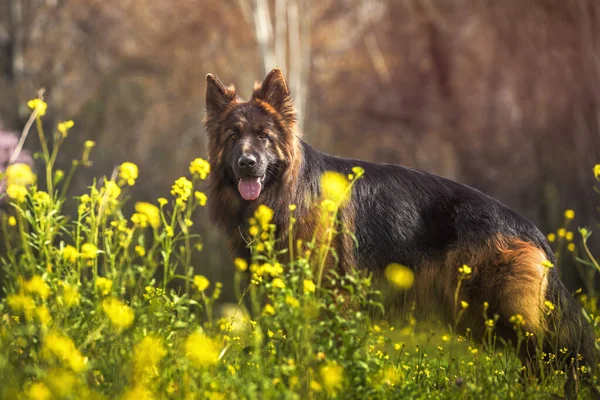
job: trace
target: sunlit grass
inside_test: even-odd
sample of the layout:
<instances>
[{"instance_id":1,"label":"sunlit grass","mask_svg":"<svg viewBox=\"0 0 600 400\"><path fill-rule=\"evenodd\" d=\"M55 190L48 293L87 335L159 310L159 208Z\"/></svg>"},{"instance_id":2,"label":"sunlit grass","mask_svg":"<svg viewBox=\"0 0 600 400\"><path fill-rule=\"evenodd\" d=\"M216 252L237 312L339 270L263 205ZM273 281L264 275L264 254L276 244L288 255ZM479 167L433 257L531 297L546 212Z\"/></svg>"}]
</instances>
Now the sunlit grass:
<instances>
[{"instance_id":1,"label":"sunlit grass","mask_svg":"<svg viewBox=\"0 0 600 400\"><path fill-rule=\"evenodd\" d=\"M260 206L243 235L247 236L253 260L236 259L230 267L239 304L226 310L219 302L222 284L210 281L191 263L193 252L203 251L201 238L193 232L194 211L210 201L200 189L211 168L202 158L191 161L188 175L176 179L169 194L150 202L138 202L132 215L124 213L128 189L146 176L131 162L122 163L111 176L90 183L88 191L68 200L65 194L75 170L88 164L95 143L87 142L67 175L54 167L56 156L74 123L61 121L47 142L39 120L48 110L40 99L30 102L43 145L44 177L36 177L27 165L15 165L5 171L7 212L0 217L4 248L2 261L4 298L0 301L0 397L37 399L108 398L139 399L166 398L206 398L211 399L252 398L548 398L549 394L561 394L566 375L561 369L567 353L539 354L545 372L540 380L523 381L522 366L513 347L503 346L494 334L495 320L491 315L486 321L486 341L476 344L468 333L457 334L451 326L424 326L411 317L400 321L381 321L381 296L365 273L340 275L325 269L334 236L345 230L336 215L349 198L352 186L365 172L356 167L350 177L332 173L324 175L320 233L306 244L291 237L284 255L278 248L272 209ZM559 252L579 253L568 225L575 215L570 209L565 214L565 226L548 238ZM393 263L385 274L394 290L408 290L416 278L408 268ZM583 297L585 308L597 328L598 322L595 299ZM65 201L77 201L77 216L64 214ZM470 306L459 296L457 287L454 307L460 312ZM461 266L459 283L471 278L471 267ZM293 203L290 207L290 233L295 222ZM527 332L519 332L521 340L527 341ZM515 329L519 329L519 317L514 318ZM585 231L582 249L590 235ZM595 259L586 261L593 270Z\"/></svg>"}]
</instances>

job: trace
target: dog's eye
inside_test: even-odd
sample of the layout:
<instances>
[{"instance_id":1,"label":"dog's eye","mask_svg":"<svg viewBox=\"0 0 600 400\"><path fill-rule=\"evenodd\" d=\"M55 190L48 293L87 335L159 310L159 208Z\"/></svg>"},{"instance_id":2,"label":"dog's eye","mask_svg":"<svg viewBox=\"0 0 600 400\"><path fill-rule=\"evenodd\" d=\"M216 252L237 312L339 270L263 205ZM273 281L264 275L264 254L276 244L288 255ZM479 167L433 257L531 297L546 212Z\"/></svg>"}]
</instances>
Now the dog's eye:
<instances>
[{"instance_id":1,"label":"dog's eye","mask_svg":"<svg viewBox=\"0 0 600 400\"><path fill-rule=\"evenodd\" d=\"M268 136L266 133L260 133L258 136L259 139L262 140L266 140Z\"/></svg>"},{"instance_id":2,"label":"dog's eye","mask_svg":"<svg viewBox=\"0 0 600 400\"><path fill-rule=\"evenodd\" d=\"M230 135L229 138L229 139L234 141L238 139L238 134L234 133Z\"/></svg>"}]
</instances>

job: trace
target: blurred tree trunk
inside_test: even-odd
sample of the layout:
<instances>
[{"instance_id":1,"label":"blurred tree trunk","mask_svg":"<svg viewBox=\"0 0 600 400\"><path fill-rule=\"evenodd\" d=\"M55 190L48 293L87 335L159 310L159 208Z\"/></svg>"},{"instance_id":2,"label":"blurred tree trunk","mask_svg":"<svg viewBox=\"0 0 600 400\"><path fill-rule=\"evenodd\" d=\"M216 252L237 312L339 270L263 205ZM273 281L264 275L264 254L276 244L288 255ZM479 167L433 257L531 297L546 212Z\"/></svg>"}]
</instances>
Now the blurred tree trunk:
<instances>
[{"instance_id":1,"label":"blurred tree trunk","mask_svg":"<svg viewBox=\"0 0 600 400\"><path fill-rule=\"evenodd\" d=\"M312 23L311 0L274 0L274 16L271 17L271 3L267 0L251 0L251 7L243 3L239 6L244 10L251 8L253 25L261 61L263 78L272 68L279 68L283 71L297 108L299 112L299 128L303 129L308 93L308 84L311 61L311 35Z\"/></svg>"}]
</instances>

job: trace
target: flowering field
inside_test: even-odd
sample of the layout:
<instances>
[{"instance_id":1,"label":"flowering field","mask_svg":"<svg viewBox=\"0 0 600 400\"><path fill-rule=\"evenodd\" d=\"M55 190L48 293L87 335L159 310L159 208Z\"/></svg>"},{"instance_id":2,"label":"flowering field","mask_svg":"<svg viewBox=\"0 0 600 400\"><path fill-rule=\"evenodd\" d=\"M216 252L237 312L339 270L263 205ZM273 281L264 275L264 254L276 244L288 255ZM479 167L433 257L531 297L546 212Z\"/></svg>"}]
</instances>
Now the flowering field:
<instances>
[{"instance_id":1,"label":"flowering field","mask_svg":"<svg viewBox=\"0 0 600 400\"><path fill-rule=\"evenodd\" d=\"M191 265L193 252L203 251L201 239L193 230L194 211L208 202L201 188L211 166L201 158L190 162L189 175L175 180L170 193L152 203L136 203L133 216L122 211L128 189L144 176L134 163L124 162L113 176L90 183L89 191L69 200L64 196L75 171L89 162L95 143L86 142L80 157L66 173L53 167L58 153L74 122L61 122L48 138L43 134L41 121L47 105L37 98L29 103L42 145L43 170L37 177L27 164L12 164L4 173L6 206L0 220L3 246L1 283L4 291L0 305L0 399L192 399L449 398L544 398L563 393L565 350L539 355L543 369L540 380L525 380L515 349L503 346L494 337L494 317L485 322L488 340L478 344L446 327L420 327L412 317L395 326L381 319L381 291L408 289L415 279L410 269L393 263L386 270L387 284L377 284L360 272L344 276L324 272L323 264L338 226L337 210L363 172L357 167L349 178L332 172L324 175L323 225L331 234L323 244L289 242L289 263L282 265L278 260L272 210L261 205L249 227L253 262L236 259L230 267L239 304L229 311L219 305L221 283L211 282ZM565 214L565 226L549 236L558 253L580 254L568 226L575 214L569 209ZM599 268L586 246L590 231L582 229L581 255L594 270ZM589 320L598 325L595 301L581 295ZM79 202L77 216L64 215L63 206L66 200ZM512 319L522 341L527 340L528 333L519 331L521 316ZM460 268L461 282L470 278L471 269L467 265ZM465 311L470 305L457 297L454 307ZM590 389L582 387L579 396L586 399ZM290 219L294 223L294 205L290 205ZM554 312L552 303L546 304L547 312Z\"/></svg>"}]
</instances>

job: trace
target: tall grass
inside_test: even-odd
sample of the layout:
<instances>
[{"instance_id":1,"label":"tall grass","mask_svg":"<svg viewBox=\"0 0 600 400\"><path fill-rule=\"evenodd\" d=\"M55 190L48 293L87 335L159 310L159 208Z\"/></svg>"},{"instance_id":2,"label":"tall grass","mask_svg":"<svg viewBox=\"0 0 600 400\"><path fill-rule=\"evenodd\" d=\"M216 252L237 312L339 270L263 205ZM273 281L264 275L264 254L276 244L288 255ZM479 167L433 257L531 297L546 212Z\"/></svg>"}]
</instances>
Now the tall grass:
<instances>
[{"instance_id":1,"label":"tall grass","mask_svg":"<svg viewBox=\"0 0 600 400\"><path fill-rule=\"evenodd\" d=\"M321 226L310 242L297 241L290 235L284 250L278 245L272 210L265 206L259 207L246 232L253 262L237 259L230 268L239 303L225 313L218 303L222 285L196 273L191 263L193 252L202 250L201 238L193 232L194 210L205 205L208 198L198 189L211 168L203 159L192 160L188 177L177 178L170 193L152 203L136 203L133 216L123 212L128 189L144 176L133 163L122 163L113 175L90 183L89 190L75 198L79 209L75 218L63 212L68 186L77 168L88 164L94 144L88 141L69 173L55 170L56 155L74 123L63 121L49 137L43 133L41 121L47 106L40 99L29 102L42 145L44 188L28 166L18 163L4 171L6 212L1 217L3 252L2 262L4 295L0 303L0 397L37 399L119 399L356 398L547 398L551 394L561 394L566 374L561 370L568 356L564 350L538 355L544 372L541 379L525 380L514 347L503 347L494 332L495 316L486 317L486 341L477 344L466 334L459 335L450 327L426 328L410 318L398 327L374 316L381 315L381 294L372 284L371 277L357 271L341 275L324 267L334 255L331 244L334 236L345 230L336 216L363 171L357 167L349 177L329 172L323 179L325 197L321 207ZM385 273L394 290L407 290L415 279L408 268L394 264ZM587 297L584 302L590 319L598 326L594 299ZM573 237L565 232L552 240L570 250ZM457 294L454 307L465 310L469 305ZM462 266L460 282L470 279L470 267ZM524 342L528 333L519 331L519 320L515 315L515 327ZM295 206L290 204L290 234L293 227Z\"/></svg>"}]
</instances>

